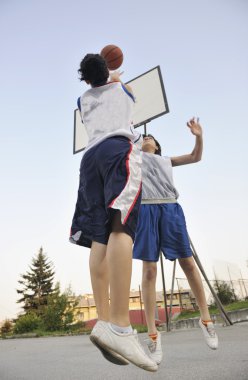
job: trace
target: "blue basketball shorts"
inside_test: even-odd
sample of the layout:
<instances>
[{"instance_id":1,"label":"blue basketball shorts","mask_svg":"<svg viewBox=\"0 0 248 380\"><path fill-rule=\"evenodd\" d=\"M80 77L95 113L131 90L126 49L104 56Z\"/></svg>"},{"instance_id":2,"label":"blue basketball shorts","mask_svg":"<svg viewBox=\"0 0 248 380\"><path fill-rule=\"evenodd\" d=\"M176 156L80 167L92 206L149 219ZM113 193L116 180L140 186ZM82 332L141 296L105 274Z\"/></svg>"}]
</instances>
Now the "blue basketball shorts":
<instances>
[{"instance_id":1,"label":"blue basketball shorts","mask_svg":"<svg viewBox=\"0 0 248 380\"><path fill-rule=\"evenodd\" d=\"M107 244L111 230L111 221L117 209L121 212L121 221L124 227L124 231L134 240L138 219L138 215L141 199L141 159L140 152L136 146L131 143L128 139L122 136L115 136L105 140L87 151L82 158L80 169L80 180L77 201L71 229L70 242L87 247L91 247L92 241Z\"/></svg>"},{"instance_id":2,"label":"blue basketball shorts","mask_svg":"<svg viewBox=\"0 0 248 380\"><path fill-rule=\"evenodd\" d=\"M133 258L148 261L157 262L159 259L159 254L161 250L166 258L172 261L176 259L191 257L192 253L190 246L184 214L181 206L177 203L165 203L163 204L142 204L140 208L139 216L133 251Z\"/></svg>"}]
</instances>

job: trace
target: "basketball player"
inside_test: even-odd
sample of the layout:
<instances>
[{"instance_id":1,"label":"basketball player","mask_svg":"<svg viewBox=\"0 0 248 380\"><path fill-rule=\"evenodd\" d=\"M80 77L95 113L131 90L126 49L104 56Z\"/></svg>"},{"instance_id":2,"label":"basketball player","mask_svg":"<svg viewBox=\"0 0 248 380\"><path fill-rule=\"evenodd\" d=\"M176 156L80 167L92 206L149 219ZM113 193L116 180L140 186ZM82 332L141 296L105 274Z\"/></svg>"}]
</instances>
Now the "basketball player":
<instances>
[{"instance_id":1,"label":"basketball player","mask_svg":"<svg viewBox=\"0 0 248 380\"><path fill-rule=\"evenodd\" d=\"M79 72L80 78L92 87L82 95L78 102L78 106L89 137L89 142L84 152L80 169L80 179L77 202L72 224L70 242L91 248L90 257L90 270L92 286L99 319L90 336L91 341L99 348L106 359L116 364L124 365L130 362L148 371L157 371L157 364L146 355L137 339L137 334L131 327L129 317L129 298L132 263L132 248L136 227L141 197L141 158L140 151L135 144L142 136L133 134L131 127L132 114L134 99L131 89L121 83L118 72L113 73L108 83L109 73L105 60L99 54L87 54L81 62ZM111 306L109 311L109 285Z\"/></svg>"},{"instance_id":2,"label":"basketball player","mask_svg":"<svg viewBox=\"0 0 248 380\"><path fill-rule=\"evenodd\" d=\"M142 199L133 253L133 258L143 260L143 267L142 288L149 339L148 340L148 347L150 351L150 357L159 364L162 359L161 337L156 328L155 321L156 289L155 289L157 270L157 263L160 251L162 251L165 257L171 261L178 259L193 292L200 310L201 317L199 324L203 332L206 342L211 349L217 349L218 345L218 339L212 322L209 313L202 282L197 268L193 259L188 237L184 215L181 206L177 203L178 193L174 186L172 174L172 167L182 165L194 163L201 160L203 147L202 130L198 119L192 118L187 124L191 132L196 137L195 146L191 154L170 158L161 156L161 148L157 140L150 135L144 137L142 149L143 150L142 161Z\"/></svg>"}]
</instances>

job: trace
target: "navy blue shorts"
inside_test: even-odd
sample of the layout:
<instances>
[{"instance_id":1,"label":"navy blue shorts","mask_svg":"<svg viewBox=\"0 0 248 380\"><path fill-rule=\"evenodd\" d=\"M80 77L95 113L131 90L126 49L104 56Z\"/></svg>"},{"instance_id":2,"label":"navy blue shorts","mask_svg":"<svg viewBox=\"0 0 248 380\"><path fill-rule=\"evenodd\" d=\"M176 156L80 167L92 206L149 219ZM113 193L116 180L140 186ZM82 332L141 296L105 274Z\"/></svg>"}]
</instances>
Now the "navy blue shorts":
<instances>
[{"instance_id":1,"label":"navy blue shorts","mask_svg":"<svg viewBox=\"0 0 248 380\"><path fill-rule=\"evenodd\" d=\"M166 203L162 204L141 204L133 251L133 258L148 261L157 262L159 259L159 254L161 250L166 258L172 261L176 259L191 257L192 253L190 246L184 214L181 206L177 203Z\"/></svg>"},{"instance_id":2,"label":"navy blue shorts","mask_svg":"<svg viewBox=\"0 0 248 380\"><path fill-rule=\"evenodd\" d=\"M107 139L87 151L82 158L80 170L80 179L77 202L72 224L71 231L70 242L87 247L91 247L92 240L107 245L111 229L111 221L116 210L120 210L121 214L121 220L124 227L124 231L134 239L136 229L141 198L141 159L140 152L136 146L131 143L128 139L122 136L116 136Z\"/></svg>"}]
</instances>

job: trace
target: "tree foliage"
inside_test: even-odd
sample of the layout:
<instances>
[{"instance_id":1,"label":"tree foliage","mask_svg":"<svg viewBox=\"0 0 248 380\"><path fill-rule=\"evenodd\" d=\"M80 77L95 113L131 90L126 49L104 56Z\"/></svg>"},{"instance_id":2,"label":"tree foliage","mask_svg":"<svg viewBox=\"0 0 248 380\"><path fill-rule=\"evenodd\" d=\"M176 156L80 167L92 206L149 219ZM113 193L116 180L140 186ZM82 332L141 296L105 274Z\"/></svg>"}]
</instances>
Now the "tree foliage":
<instances>
[{"instance_id":1,"label":"tree foliage","mask_svg":"<svg viewBox=\"0 0 248 380\"><path fill-rule=\"evenodd\" d=\"M32 264L26 274L22 274L21 278L18 282L22 285L22 289L16 291L23 296L16 302L23 303L24 314L18 317L15 327L14 332L17 333L32 332L38 329L47 331L64 330L72 323L74 314L73 311L76 304L73 300L76 298L72 297L72 293L70 287L63 293L61 294L59 282L54 287L53 282L55 273L53 269L53 266L44 253L41 247L36 257L32 259Z\"/></svg>"},{"instance_id":2,"label":"tree foliage","mask_svg":"<svg viewBox=\"0 0 248 380\"><path fill-rule=\"evenodd\" d=\"M21 315L17 320L15 324L14 331L14 333L19 334L25 333L32 332L40 328L42 328L43 323L41 317L39 316L35 313L31 311L30 311L24 315Z\"/></svg>"},{"instance_id":3,"label":"tree foliage","mask_svg":"<svg viewBox=\"0 0 248 380\"><path fill-rule=\"evenodd\" d=\"M48 304L45 310L44 315L44 326L46 331L62 330L67 329L69 325L73 322L73 310L76 305L75 302L71 303L70 301L71 291L69 287L65 292L61 294L60 290L60 286L58 283L56 286L56 290L53 295L48 296Z\"/></svg>"},{"instance_id":4,"label":"tree foliage","mask_svg":"<svg viewBox=\"0 0 248 380\"><path fill-rule=\"evenodd\" d=\"M225 305L236 301L237 299L237 298L234 292L231 287L227 282L223 281L215 280L214 287L217 294L221 302L221 303Z\"/></svg>"},{"instance_id":5,"label":"tree foliage","mask_svg":"<svg viewBox=\"0 0 248 380\"><path fill-rule=\"evenodd\" d=\"M1 327L1 335L4 335L10 333L12 331L13 325L11 321L7 319L6 319Z\"/></svg>"},{"instance_id":6,"label":"tree foliage","mask_svg":"<svg viewBox=\"0 0 248 380\"><path fill-rule=\"evenodd\" d=\"M23 308L25 312L33 311L38 315L42 315L44 308L48 303L48 297L54 293L53 284L54 276L53 265L48 259L44 253L42 247L41 247L36 257L32 259L32 263L29 269L26 273L21 275L21 280L17 281L22 285L22 289L18 289L17 293L22 295L20 299L16 303L24 303Z\"/></svg>"}]
</instances>

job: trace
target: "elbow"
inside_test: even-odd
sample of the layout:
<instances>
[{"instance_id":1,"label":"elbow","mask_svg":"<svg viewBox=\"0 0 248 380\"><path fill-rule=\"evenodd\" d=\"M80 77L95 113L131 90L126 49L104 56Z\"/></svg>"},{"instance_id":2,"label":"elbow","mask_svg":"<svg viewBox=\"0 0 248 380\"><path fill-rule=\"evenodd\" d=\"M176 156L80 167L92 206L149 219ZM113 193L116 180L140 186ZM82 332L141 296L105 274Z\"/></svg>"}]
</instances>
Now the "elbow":
<instances>
[{"instance_id":1,"label":"elbow","mask_svg":"<svg viewBox=\"0 0 248 380\"><path fill-rule=\"evenodd\" d=\"M200 162L202 157L200 156L198 157L196 157L194 162L196 162L194 163Z\"/></svg>"},{"instance_id":2,"label":"elbow","mask_svg":"<svg viewBox=\"0 0 248 380\"><path fill-rule=\"evenodd\" d=\"M200 161L201 161L202 155L197 155L199 156L192 155L191 158L191 163L196 163Z\"/></svg>"}]
</instances>

